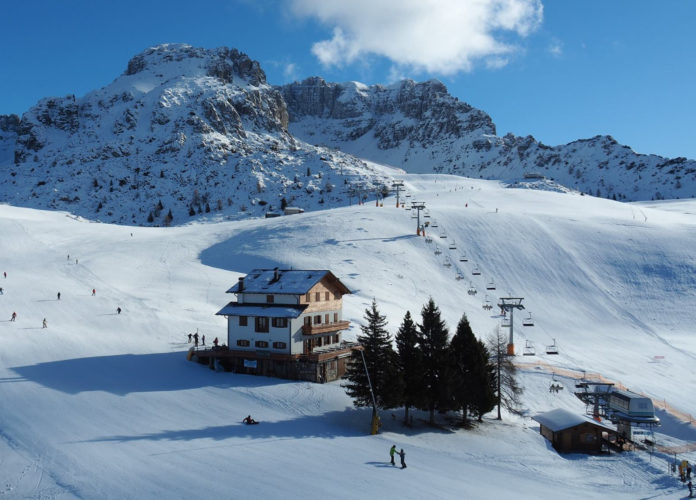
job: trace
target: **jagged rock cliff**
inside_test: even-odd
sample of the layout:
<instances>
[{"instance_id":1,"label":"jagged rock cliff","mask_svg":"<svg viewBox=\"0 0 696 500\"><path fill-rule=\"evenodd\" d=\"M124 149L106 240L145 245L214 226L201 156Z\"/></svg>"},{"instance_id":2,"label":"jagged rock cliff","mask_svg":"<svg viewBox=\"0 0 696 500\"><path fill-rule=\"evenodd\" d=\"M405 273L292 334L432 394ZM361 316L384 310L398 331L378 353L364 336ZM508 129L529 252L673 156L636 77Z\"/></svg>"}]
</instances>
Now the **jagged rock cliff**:
<instances>
[{"instance_id":1,"label":"jagged rock cliff","mask_svg":"<svg viewBox=\"0 0 696 500\"><path fill-rule=\"evenodd\" d=\"M415 173L437 172L504 180L518 179L529 173L541 174L561 184L581 191L624 200L691 197L696 196L696 161L683 158L669 159L653 155L636 154L629 147L618 144L611 136L599 136L553 147L542 144L530 136L518 137L511 134L499 137L490 116L450 95L442 83L436 80L420 83L407 80L388 86L367 86L354 82L340 84L327 82L317 77L279 87L287 104L290 117L289 129L294 136L312 143L330 146L360 157L400 167Z\"/></svg>"},{"instance_id":2,"label":"jagged rock cliff","mask_svg":"<svg viewBox=\"0 0 696 500\"><path fill-rule=\"evenodd\" d=\"M309 209L348 203L345 190L333 188L357 177L373 187L385 182L383 176L351 156L297 142L287 131L288 113L281 93L266 83L266 77L259 64L235 49L220 48L212 50L169 44L150 48L130 60L124 73L111 84L81 97L44 98L21 117L0 118L0 156L0 200L17 205L67 210L93 219L130 224L185 223L193 216L209 213L233 217L262 214L271 207L278 209L282 199Z\"/></svg>"}]
</instances>

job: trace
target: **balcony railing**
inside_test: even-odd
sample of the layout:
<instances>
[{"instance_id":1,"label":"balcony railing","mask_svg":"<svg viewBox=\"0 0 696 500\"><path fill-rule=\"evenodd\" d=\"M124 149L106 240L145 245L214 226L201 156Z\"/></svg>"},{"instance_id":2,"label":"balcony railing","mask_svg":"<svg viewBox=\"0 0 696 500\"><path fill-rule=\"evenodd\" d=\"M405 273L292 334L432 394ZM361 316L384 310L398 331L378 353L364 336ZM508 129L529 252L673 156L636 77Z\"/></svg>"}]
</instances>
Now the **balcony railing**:
<instances>
[{"instance_id":1,"label":"balcony railing","mask_svg":"<svg viewBox=\"0 0 696 500\"><path fill-rule=\"evenodd\" d=\"M302 330L304 335L315 335L330 332L338 331L347 329L350 325L350 321L340 321L332 323L327 323L311 325L303 325Z\"/></svg>"}]
</instances>

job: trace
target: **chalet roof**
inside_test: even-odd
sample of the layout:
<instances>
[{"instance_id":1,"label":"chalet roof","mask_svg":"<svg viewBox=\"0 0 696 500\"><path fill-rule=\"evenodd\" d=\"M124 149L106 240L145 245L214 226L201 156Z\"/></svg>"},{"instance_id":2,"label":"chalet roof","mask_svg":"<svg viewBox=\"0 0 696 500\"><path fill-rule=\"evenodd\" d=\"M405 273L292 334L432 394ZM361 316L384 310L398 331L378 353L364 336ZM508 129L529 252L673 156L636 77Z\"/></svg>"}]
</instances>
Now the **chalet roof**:
<instances>
[{"instance_id":1,"label":"chalet roof","mask_svg":"<svg viewBox=\"0 0 696 500\"><path fill-rule=\"evenodd\" d=\"M588 415L577 414L564 409L556 409L548 412L537 415L531 418L545 427L549 428L552 432L556 432L578 426L585 423L590 423L614 432L617 431L612 427L592 419Z\"/></svg>"},{"instance_id":2,"label":"chalet roof","mask_svg":"<svg viewBox=\"0 0 696 500\"><path fill-rule=\"evenodd\" d=\"M216 313L216 315L231 316L251 316L268 317L291 318L295 318L299 317L307 306L307 304L299 305L275 304L249 304L234 302L230 302L222 309Z\"/></svg>"},{"instance_id":3,"label":"chalet roof","mask_svg":"<svg viewBox=\"0 0 696 500\"><path fill-rule=\"evenodd\" d=\"M305 294L316 284L327 277L336 285L343 294L348 294L352 292L330 271L326 270L291 270L269 269L253 269L244 279L243 293L286 294ZM239 282L226 291L228 293L239 293Z\"/></svg>"}]
</instances>

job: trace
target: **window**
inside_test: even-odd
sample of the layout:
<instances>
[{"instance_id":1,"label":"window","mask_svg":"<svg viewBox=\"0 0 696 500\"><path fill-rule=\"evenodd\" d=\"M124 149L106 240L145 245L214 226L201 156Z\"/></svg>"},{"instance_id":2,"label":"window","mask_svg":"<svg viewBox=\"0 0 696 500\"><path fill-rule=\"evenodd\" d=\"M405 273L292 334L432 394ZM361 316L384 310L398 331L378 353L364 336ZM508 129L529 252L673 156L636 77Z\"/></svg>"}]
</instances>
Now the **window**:
<instances>
[{"instance_id":1,"label":"window","mask_svg":"<svg viewBox=\"0 0 696 500\"><path fill-rule=\"evenodd\" d=\"M265 317L255 317L255 331L257 332L264 333L268 333L269 331L269 318Z\"/></svg>"},{"instance_id":2,"label":"window","mask_svg":"<svg viewBox=\"0 0 696 500\"><path fill-rule=\"evenodd\" d=\"M339 334L337 334L333 336L333 343L337 343L336 344L340 343L340 339Z\"/></svg>"},{"instance_id":3,"label":"window","mask_svg":"<svg viewBox=\"0 0 696 500\"><path fill-rule=\"evenodd\" d=\"M248 320L247 316L239 316L239 326L247 326L248 324Z\"/></svg>"},{"instance_id":4,"label":"window","mask_svg":"<svg viewBox=\"0 0 696 500\"><path fill-rule=\"evenodd\" d=\"M330 295L328 291L326 291L325 294L325 300L328 301L330 300Z\"/></svg>"},{"instance_id":5,"label":"window","mask_svg":"<svg viewBox=\"0 0 696 500\"><path fill-rule=\"evenodd\" d=\"M236 341L237 346L243 347L247 347L250 345L250 341L248 340L243 340L241 339Z\"/></svg>"},{"instance_id":6,"label":"window","mask_svg":"<svg viewBox=\"0 0 696 500\"><path fill-rule=\"evenodd\" d=\"M307 326L311 326L312 322L312 320L311 316L305 316L304 319L304 325Z\"/></svg>"},{"instance_id":7,"label":"window","mask_svg":"<svg viewBox=\"0 0 696 500\"><path fill-rule=\"evenodd\" d=\"M275 328L286 328L288 325L288 319L286 318L272 318L272 326Z\"/></svg>"},{"instance_id":8,"label":"window","mask_svg":"<svg viewBox=\"0 0 696 500\"><path fill-rule=\"evenodd\" d=\"M321 315L317 315L315 316L314 317L314 324L321 324Z\"/></svg>"},{"instance_id":9,"label":"window","mask_svg":"<svg viewBox=\"0 0 696 500\"><path fill-rule=\"evenodd\" d=\"M267 295L266 298L266 302L270 304L274 303L274 295Z\"/></svg>"},{"instance_id":10,"label":"window","mask_svg":"<svg viewBox=\"0 0 696 500\"><path fill-rule=\"evenodd\" d=\"M338 317L338 313L334 313L333 318L334 323L335 323L339 321Z\"/></svg>"},{"instance_id":11,"label":"window","mask_svg":"<svg viewBox=\"0 0 696 500\"><path fill-rule=\"evenodd\" d=\"M311 296L310 292L307 292L305 295L305 299L308 304L311 300Z\"/></svg>"},{"instance_id":12,"label":"window","mask_svg":"<svg viewBox=\"0 0 696 500\"><path fill-rule=\"evenodd\" d=\"M321 293L319 292L315 292L315 301L321 301Z\"/></svg>"},{"instance_id":13,"label":"window","mask_svg":"<svg viewBox=\"0 0 696 500\"><path fill-rule=\"evenodd\" d=\"M323 321L327 324L330 323L330 316L327 312L327 314L325 314L325 321Z\"/></svg>"},{"instance_id":14,"label":"window","mask_svg":"<svg viewBox=\"0 0 696 500\"><path fill-rule=\"evenodd\" d=\"M256 341L255 343L255 347L258 348L268 348L268 342L266 341Z\"/></svg>"},{"instance_id":15,"label":"window","mask_svg":"<svg viewBox=\"0 0 696 500\"><path fill-rule=\"evenodd\" d=\"M341 299L341 295L337 292L333 292L335 293L333 295L335 300L337 300Z\"/></svg>"},{"instance_id":16,"label":"window","mask_svg":"<svg viewBox=\"0 0 696 500\"><path fill-rule=\"evenodd\" d=\"M273 348L276 349L285 349L287 348L287 344L284 342L274 342L273 344Z\"/></svg>"}]
</instances>

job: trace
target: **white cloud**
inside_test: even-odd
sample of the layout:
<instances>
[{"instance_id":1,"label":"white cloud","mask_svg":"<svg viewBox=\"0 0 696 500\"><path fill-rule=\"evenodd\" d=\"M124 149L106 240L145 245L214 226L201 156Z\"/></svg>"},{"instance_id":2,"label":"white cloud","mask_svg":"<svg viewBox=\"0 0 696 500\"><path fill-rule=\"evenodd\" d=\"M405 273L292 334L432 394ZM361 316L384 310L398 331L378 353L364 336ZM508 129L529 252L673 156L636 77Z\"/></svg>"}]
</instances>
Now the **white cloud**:
<instances>
[{"instance_id":1,"label":"white cloud","mask_svg":"<svg viewBox=\"0 0 696 500\"><path fill-rule=\"evenodd\" d=\"M549 45L548 47L548 51L552 56L557 57L561 57L563 53L563 45L561 41L557 39L553 39Z\"/></svg>"},{"instance_id":2,"label":"white cloud","mask_svg":"<svg viewBox=\"0 0 696 500\"><path fill-rule=\"evenodd\" d=\"M517 48L507 40L511 34L523 37L536 30L542 21L543 11L541 0L400 0L396 2L389 0L292 0L293 11L297 16L315 18L334 29L332 38L314 43L312 53L326 66L352 63L372 54L386 57L397 65L446 75L470 70L476 61L481 61L490 66L498 66Z\"/></svg>"},{"instance_id":3,"label":"white cloud","mask_svg":"<svg viewBox=\"0 0 696 500\"><path fill-rule=\"evenodd\" d=\"M298 76L298 69L295 63L287 63L283 70L284 81L293 81L297 80Z\"/></svg>"}]
</instances>

